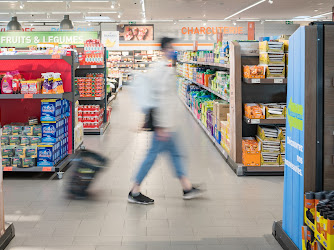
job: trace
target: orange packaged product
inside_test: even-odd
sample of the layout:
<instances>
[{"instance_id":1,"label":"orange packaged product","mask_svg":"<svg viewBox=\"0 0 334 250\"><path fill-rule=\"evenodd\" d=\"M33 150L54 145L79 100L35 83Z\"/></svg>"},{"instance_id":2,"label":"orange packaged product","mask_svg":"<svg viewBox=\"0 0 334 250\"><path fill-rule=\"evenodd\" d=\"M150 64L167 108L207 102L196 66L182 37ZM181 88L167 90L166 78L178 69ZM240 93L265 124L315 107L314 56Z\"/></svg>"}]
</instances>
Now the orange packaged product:
<instances>
[{"instance_id":1,"label":"orange packaged product","mask_svg":"<svg viewBox=\"0 0 334 250\"><path fill-rule=\"evenodd\" d=\"M243 67L243 74L244 78L249 78L264 79L265 77L265 67L263 66L259 66L255 65L251 66L250 65L246 65L244 66Z\"/></svg>"},{"instance_id":2,"label":"orange packaged product","mask_svg":"<svg viewBox=\"0 0 334 250\"><path fill-rule=\"evenodd\" d=\"M255 138L251 137L244 137L242 141L242 162L244 166L261 166L261 154L258 143Z\"/></svg>"},{"instance_id":3,"label":"orange packaged product","mask_svg":"<svg viewBox=\"0 0 334 250\"><path fill-rule=\"evenodd\" d=\"M265 107L259 104L255 103L246 103L245 105L244 103L245 117L246 117L250 119L265 119Z\"/></svg>"}]
</instances>

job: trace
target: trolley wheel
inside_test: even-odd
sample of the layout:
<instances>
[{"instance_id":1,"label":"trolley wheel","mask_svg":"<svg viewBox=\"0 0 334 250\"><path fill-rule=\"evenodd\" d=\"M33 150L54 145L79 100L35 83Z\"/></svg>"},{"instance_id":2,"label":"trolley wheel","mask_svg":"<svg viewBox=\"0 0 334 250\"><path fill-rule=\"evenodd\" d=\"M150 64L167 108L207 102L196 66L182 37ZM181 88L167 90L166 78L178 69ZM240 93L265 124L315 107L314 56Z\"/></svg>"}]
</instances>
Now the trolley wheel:
<instances>
[{"instance_id":1,"label":"trolley wheel","mask_svg":"<svg viewBox=\"0 0 334 250\"><path fill-rule=\"evenodd\" d=\"M84 145L82 144L80 147L80 149L84 150L85 149L86 149Z\"/></svg>"},{"instance_id":2,"label":"trolley wheel","mask_svg":"<svg viewBox=\"0 0 334 250\"><path fill-rule=\"evenodd\" d=\"M58 179L62 179L63 177L64 172L57 172L57 175Z\"/></svg>"}]
</instances>

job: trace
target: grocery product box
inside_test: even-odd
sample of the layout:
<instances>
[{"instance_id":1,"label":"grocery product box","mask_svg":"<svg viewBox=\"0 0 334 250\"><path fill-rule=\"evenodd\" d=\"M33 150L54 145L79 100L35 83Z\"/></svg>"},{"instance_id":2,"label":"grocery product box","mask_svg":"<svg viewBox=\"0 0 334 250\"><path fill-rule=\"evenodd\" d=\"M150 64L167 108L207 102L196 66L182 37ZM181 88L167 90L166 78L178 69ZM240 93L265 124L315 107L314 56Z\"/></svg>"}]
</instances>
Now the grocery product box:
<instances>
[{"instance_id":1,"label":"grocery product box","mask_svg":"<svg viewBox=\"0 0 334 250\"><path fill-rule=\"evenodd\" d=\"M275 53L262 52L259 56L259 60L260 64L267 65L285 65L285 54L283 53Z\"/></svg>"},{"instance_id":2,"label":"grocery product box","mask_svg":"<svg viewBox=\"0 0 334 250\"><path fill-rule=\"evenodd\" d=\"M244 137L242 141L242 162L244 166L260 166L261 164L261 156L258 144L254 137Z\"/></svg>"},{"instance_id":3,"label":"grocery product box","mask_svg":"<svg viewBox=\"0 0 334 250\"><path fill-rule=\"evenodd\" d=\"M261 152L261 166L277 166L281 165L281 159L280 154L273 153L269 153Z\"/></svg>"},{"instance_id":4,"label":"grocery product box","mask_svg":"<svg viewBox=\"0 0 334 250\"><path fill-rule=\"evenodd\" d=\"M243 77L246 78L263 79L266 77L266 68L264 66L250 65L244 65L243 68Z\"/></svg>"},{"instance_id":5,"label":"grocery product box","mask_svg":"<svg viewBox=\"0 0 334 250\"><path fill-rule=\"evenodd\" d=\"M60 99L45 99L41 101L41 119L42 123L44 121L48 122L49 121L56 121L60 119L61 119L62 111L62 100Z\"/></svg>"},{"instance_id":6,"label":"grocery product box","mask_svg":"<svg viewBox=\"0 0 334 250\"><path fill-rule=\"evenodd\" d=\"M255 103L246 103L245 105L244 103L245 116L250 119L265 119L265 108L263 105Z\"/></svg>"},{"instance_id":7,"label":"grocery product box","mask_svg":"<svg viewBox=\"0 0 334 250\"><path fill-rule=\"evenodd\" d=\"M274 126L263 126L258 125L257 130L257 137L258 137L263 141L280 141L280 137L278 129Z\"/></svg>"},{"instance_id":8,"label":"grocery product box","mask_svg":"<svg viewBox=\"0 0 334 250\"><path fill-rule=\"evenodd\" d=\"M275 66L271 65L268 65L266 69L266 77L269 79L276 79L285 78L286 74L285 72L286 70L286 66L280 65Z\"/></svg>"},{"instance_id":9,"label":"grocery product box","mask_svg":"<svg viewBox=\"0 0 334 250\"><path fill-rule=\"evenodd\" d=\"M271 104L262 104L265 108L265 113L266 119L284 119L286 115L286 104L273 103Z\"/></svg>"},{"instance_id":10,"label":"grocery product box","mask_svg":"<svg viewBox=\"0 0 334 250\"><path fill-rule=\"evenodd\" d=\"M282 42L277 42L265 41L261 41L263 42L259 42L259 49L260 53L263 52L269 52L280 53L284 53L284 43Z\"/></svg>"},{"instance_id":11,"label":"grocery product box","mask_svg":"<svg viewBox=\"0 0 334 250\"><path fill-rule=\"evenodd\" d=\"M285 153L285 140L282 140L280 143L280 151L281 153Z\"/></svg>"},{"instance_id":12,"label":"grocery product box","mask_svg":"<svg viewBox=\"0 0 334 250\"><path fill-rule=\"evenodd\" d=\"M46 144L42 144L38 145L37 150L37 166L41 167L48 166L54 166L58 157L58 147L57 143L44 143Z\"/></svg>"},{"instance_id":13,"label":"grocery product box","mask_svg":"<svg viewBox=\"0 0 334 250\"><path fill-rule=\"evenodd\" d=\"M267 140L263 140L257 136L256 137L259 147L260 151L263 152L270 153L274 153L279 154L280 152L280 143L279 139L278 141Z\"/></svg>"}]
</instances>

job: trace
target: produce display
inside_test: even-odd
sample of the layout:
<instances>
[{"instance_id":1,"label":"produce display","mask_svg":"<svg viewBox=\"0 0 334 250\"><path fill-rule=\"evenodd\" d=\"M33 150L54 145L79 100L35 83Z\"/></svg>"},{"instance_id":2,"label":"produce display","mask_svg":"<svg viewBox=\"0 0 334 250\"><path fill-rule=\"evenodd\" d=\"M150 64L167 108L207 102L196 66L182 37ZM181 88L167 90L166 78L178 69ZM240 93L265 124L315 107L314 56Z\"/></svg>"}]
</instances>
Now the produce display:
<instances>
[{"instance_id":1,"label":"produce display","mask_svg":"<svg viewBox=\"0 0 334 250\"><path fill-rule=\"evenodd\" d=\"M22 74L18 70L13 72L7 72L4 74L0 74L1 86L1 94L59 94L64 93L63 82L61 78L61 74L52 72L42 73L41 78L35 79L26 80Z\"/></svg>"},{"instance_id":2,"label":"produce display","mask_svg":"<svg viewBox=\"0 0 334 250\"><path fill-rule=\"evenodd\" d=\"M76 77L75 80L75 84L77 87L79 91L80 95L80 97L103 97L105 93L105 89L104 74L102 73L88 73L87 72L86 77Z\"/></svg>"},{"instance_id":3,"label":"produce display","mask_svg":"<svg viewBox=\"0 0 334 250\"><path fill-rule=\"evenodd\" d=\"M20 123L16 123L8 124L3 126L3 135L1 136L2 154L2 162L3 166L25 168L37 166L40 167L51 167L55 165L68 154L68 119L70 106L68 100L54 99L41 100L41 124L37 124L38 122L37 118L30 119L26 124Z\"/></svg>"}]
</instances>

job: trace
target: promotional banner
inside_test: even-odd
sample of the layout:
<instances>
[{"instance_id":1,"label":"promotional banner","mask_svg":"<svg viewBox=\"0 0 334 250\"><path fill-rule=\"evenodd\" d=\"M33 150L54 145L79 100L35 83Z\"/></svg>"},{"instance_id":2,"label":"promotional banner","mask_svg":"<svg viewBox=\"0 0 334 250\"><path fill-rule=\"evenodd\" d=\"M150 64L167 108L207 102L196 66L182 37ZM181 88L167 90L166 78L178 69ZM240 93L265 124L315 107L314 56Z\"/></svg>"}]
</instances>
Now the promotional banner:
<instances>
[{"instance_id":1,"label":"promotional banner","mask_svg":"<svg viewBox=\"0 0 334 250\"><path fill-rule=\"evenodd\" d=\"M119 24L121 25L117 25L117 31L119 31L119 35L120 39L118 40L131 41L153 41L154 39L154 26L153 24L143 25L137 25L139 24L133 25L129 25Z\"/></svg>"},{"instance_id":2,"label":"promotional banner","mask_svg":"<svg viewBox=\"0 0 334 250\"><path fill-rule=\"evenodd\" d=\"M287 107L286 130L286 146L284 182L283 220L283 229L296 245L300 249L302 249L302 239L301 228L303 224L304 190L304 131L305 85L305 27L301 27L290 37L289 44L289 69L287 91Z\"/></svg>"},{"instance_id":3,"label":"promotional banner","mask_svg":"<svg viewBox=\"0 0 334 250\"><path fill-rule=\"evenodd\" d=\"M56 32L0 32L0 41L1 47L15 47L20 48L27 47L30 45L36 45L39 43L54 43L70 45L84 45L84 42L89 39L97 39L98 37L97 32L61 32L54 31Z\"/></svg>"},{"instance_id":4,"label":"promotional banner","mask_svg":"<svg viewBox=\"0 0 334 250\"><path fill-rule=\"evenodd\" d=\"M101 37L101 41L104 46L105 46L109 49L118 49L119 47L119 32L117 31L102 31Z\"/></svg>"}]
</instances>

